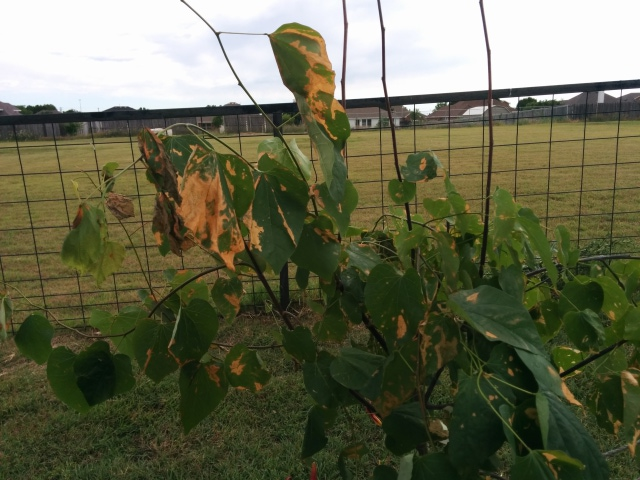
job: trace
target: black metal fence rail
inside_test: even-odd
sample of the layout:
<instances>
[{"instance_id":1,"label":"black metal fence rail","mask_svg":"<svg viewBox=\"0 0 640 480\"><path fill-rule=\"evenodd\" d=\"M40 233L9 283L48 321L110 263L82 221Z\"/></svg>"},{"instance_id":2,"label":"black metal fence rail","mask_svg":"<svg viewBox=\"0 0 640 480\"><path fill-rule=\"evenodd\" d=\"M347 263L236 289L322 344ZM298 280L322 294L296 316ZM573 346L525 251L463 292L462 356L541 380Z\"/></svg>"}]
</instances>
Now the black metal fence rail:
<instances>
[{"instance_id":1,"label":"black metal fence rail","mask_svg":"<svg viewBox=\"0 0 640 480\"><path fill-rule=\"evenodd\" d=\"M213 133L252 162L258 142L274 134L254 105L157 110L131 110L62 114L0 116L0 290L9 292L15 304L14 328L34 309L43 308L60 321L83 324L94 307L110 310L138 302L139 289L162 288L164 268L200 270L211 265L211 259L200 251L188 251L184 257L160 257L150 230L154 190L146 180L143 167L137 164L117 182L116 190L135 199L136 217L121 222L109 217L109 232L114 238L130 246L123 269L97 286L92 278L81 276L61 265L60 248L75 216L80 198L94 196L104 163L117 162L120 170L139 158L136 136L141 127L162 128L189 122L211 131L214 117L221 117L226 130ZM540 97L565 100L574 94L603 91L618 92L618 101L601 104L560 105L533 110L518 110L496 115L493 185L511 190L519 203L533 208L552 238L556 224L567 224L575 243L590 253L640 250L640 119L640 102L622 100L625 93L640 89L640 80L621 81L495 90L492 95L515 106L521 98ZM398 124L398 152L402 161L410 153L430 149L436 153L473 211L481 212L487 172L488 126L486 114L462 116L441 121L430 121L428 114L434 103L478 100L486 106L487 91L391 97L391 105L413 113ZM350 177L360 193L359 209L353 215L354 223L367 229L385 222L392 206L385 183L394 176L393 155L383 98L347 100L347 109L372 107L378 110L378 127L354 130L345 153ZM263 287L253 278L247 277L245 307L258 311L269 306ZM296 139L301 149L315 162L316 155L302 129L291 121L284 129L285 140ZM272 287L286 301L316 292L300 292L294 280L281 282L275 275ZM260 106L278 124L284 115L297 113L294 102ZM439 196L443 189L438 182L421 185L420 194ZM79 122L81 135L64 135L64 125ZM421 212L421 204L414 204L415 212Z\"/></svg>"}]
</instances>

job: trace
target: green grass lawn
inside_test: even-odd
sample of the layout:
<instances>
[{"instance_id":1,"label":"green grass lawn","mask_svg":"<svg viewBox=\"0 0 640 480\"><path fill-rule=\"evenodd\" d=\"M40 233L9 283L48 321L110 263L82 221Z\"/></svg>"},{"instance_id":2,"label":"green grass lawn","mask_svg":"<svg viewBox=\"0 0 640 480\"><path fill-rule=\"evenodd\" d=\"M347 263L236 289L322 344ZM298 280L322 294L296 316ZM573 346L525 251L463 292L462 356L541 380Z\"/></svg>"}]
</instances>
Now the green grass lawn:
<instances>
[{"instance_id":1,"label":"green grass lawn","mask_svg":"<svg viewBox=\"0 0 640 480\"><path fill-rule=\"evenodd\" d=\"M124 479L216 479L243 480L284 479L291 475L294 480L309 479L309 465L301 461L300 454L307 412L312 402L305 391L300 370L278 350L260 350L260 354L273 379L257 394L239 390L231 391L214 413L186 435L182 433L179 416L179 395L176 373L156 384L138 374L138 382L134 390L94 407L86 414L77 414L56 399L46 379L46 370L23 358L12 342L0 342L0 478L8 480L37 479ZM337 460L342 448L363 441L370 451L361 461L347 461L355 479L366 479L378 463L397 465L399 460L385 450L383 430L372 423L361 406L351 406L341 411L335 427L330 430L327 448L313 457L319 466L319 479L339 479ZM233 343L241 340L252 345L271 345L279 327L274 317L242 315L221 331L219 342ZM608 457L612 480L632 479L638 477L638 469L626 451ZM590 422L590 417L577 409L577 416L582 418L603 452L615 449L621 444ZM584 402L590 388L589 374L568 380L568 386L580 401ZM54 338L54 346L65 345L77 352L86 346L87 340L64 333ZM433 397L438 403L451 401L445 374ZM511 458L507 446L497 454L503 460ZM356 331L354 335L362 340L364 333ZM303 323L310 318L303 315Z\"/></svg>"},{"instance_id":2,"label":"green grass lawn","mask_svg":"<svg viewBox=\"0 0 640 480\"><path fill-rule=\"evenodd\" d=\"M147 271L153 286L163 285L162 269L168 268L200 268L212 265L212 260L204 253L192 248L183 259L173 256L162 258L155 247L150 227L153 210L153 187L146 181L142 164L118 179L116 190L135 199L136 217L123 222L139 256L130 247L122 271L97 288L93 279L78 276L60 262L59 251L77 211L78 199L95 195L101 166L116 161L122 169L139 157L136 139L117 137L89 139L79 138L22 142L18 150L13 142L0 142L0 264L3 280L19 290L11 292L18 310L33 310L32 306L19 298L24 296L37 305L45 306L60 318L81 321L92 306L108 309L137 301L136 290L147 287L147 281L140 271ZM638 251L640 234L638 195L640 186L640 121L619 122L559 122L496 126L492 189L499 186L513 192L521 204L532 208L541 219L551 238L556 225L564 224L582 248L594 243L605 250L613 237L619 250ZM487 178L488 132L486 128L473 126L450 129L440 128L401 129L397 131L399 160L402 164L409 153L430 149L436 152L460 192L468 201L472 211L481 212ZM387 189L387 181L396 177L389 131L354 130L347 146L349 177L359 191L359 206L352 218L353 225L371 229L381 216L390 212L391 201ZM265 136L230 136L223 140L251 161L256 161L256 147ZM418 198L443 195L442 181L436 180L418 186ZM288 135L313 159L318 181L323 180L314 152L310 151L308 138L299 133ZM255 282L249 282L245 300L247 304L260 304L264 292ZM122 228L109 213L111 237L129 244ZM422 211L421 203L415 203L414 211Z\"/></svg>"},{"instance_id":3,"label":"green grass lawn","mask_svg":"<svg viewBox=\"0 0 640 480\"><path fill-rule=\"evenodd\" d=\"M45 370L20 356L12 341L0 344L0 444L0 478L8 480L39 479L257 479L309 479L309 466L299 460L307 412L312 403L304 388L301 371L278 350L261 350L261 355L274 377L259 394L238 390L232 391L214 413L186 435L182 433L179 416L179 395L176 373L157 384L142 376L133 391L97 406L85 415L75 413L56 399L47 382ZM336 462L341 449L355 442L365 441L372 452L361 462L350 461L349 466L358 478L366 478L364 472L370 472L377 463L391 461L383 447L383 432L368 419L363 407L353 406L341 412L341 420L349 416L351 427L337 427L331 431L328 449L315 456L321 479L338 478ZM242 316L221 334L220 342L234 342L242 339L252 345L270 345L278 326L272 317ZM87 344L82 339L64 334L53 341L78 351Z\"/></svg>"}]
</instances>

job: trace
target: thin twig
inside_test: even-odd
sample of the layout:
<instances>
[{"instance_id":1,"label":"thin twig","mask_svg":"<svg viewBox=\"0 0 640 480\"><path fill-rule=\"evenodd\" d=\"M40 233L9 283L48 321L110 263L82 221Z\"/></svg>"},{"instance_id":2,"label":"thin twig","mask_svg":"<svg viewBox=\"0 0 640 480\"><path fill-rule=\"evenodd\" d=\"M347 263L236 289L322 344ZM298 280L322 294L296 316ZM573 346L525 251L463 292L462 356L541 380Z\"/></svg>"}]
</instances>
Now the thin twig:
<instances>
[{"instance_id":1,"label":"thin twig","mask_svg":"<svg viewBox=\"0 0 640 480\"><path fill-rule=\"evenodd\" d=\"M385 106L389 121L392 143L394 159L394 165L398 181L402 182L403 180L400 169L398 155L395 127L393 119L386 81L386 36L381 4L381 0L377 0L378 9L381 33L382 68L382 77L381 77L383 88L385 102ZM407 227L409 231L412 230L412 221L411 217L410 206L408 202L404 203L407 222Z\"/></svg>"},{"instance_id":2,"label":"thin twig","mask_svg":"<svg viewBox=\"0 0 640 480\"><path fill-rule=\"evenodd\" d=\"M494 141L493 137L492 94L492 77L491 52L487 27L484 9L483 0L479 0L485 40L487 58L488 78L488 108L487 112L489 120L489 146L487 170L487 181L485 194L484 222L479 271L480 278L483 276L483 271L486 259L486 255L488 246L489 224L489 215L491 196L491 187Z\"/></svg>"},{"instance_id":3,"label":"thin twig","mask_svg":"<svg viewBox=\"0 0 640 480\"><path fill-rule=\"evenodd\" d=\"M580 263L585 263L597 261L615 260L619 259L624 260L640 260L640 256L629 254L608 254L606 255L599 255L579 258L577 262ZM526 277L531 277L547 271L547 267L541 267L526 273Z\"/></svg>"},{"instance_id":4,"label":"thin twig","mask_svg":"<svg viewBox=\"0 0 640 480\"><path fill-rule=\"evenodd\" d=\"M590 356L586 359L574 365L568 369L560 373L560 377L565 377L603 356L628 342L623 339Z\"/></svg>"}]
</instances>

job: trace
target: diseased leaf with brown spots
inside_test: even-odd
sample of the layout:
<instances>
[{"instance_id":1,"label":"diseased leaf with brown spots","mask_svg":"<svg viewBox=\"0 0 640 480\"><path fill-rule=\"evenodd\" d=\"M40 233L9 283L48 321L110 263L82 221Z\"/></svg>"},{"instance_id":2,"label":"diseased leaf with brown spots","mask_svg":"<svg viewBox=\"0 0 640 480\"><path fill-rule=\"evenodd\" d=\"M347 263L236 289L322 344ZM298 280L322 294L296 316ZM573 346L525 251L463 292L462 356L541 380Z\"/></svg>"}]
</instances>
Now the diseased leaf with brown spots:
<instances>
[{"instance_id":1,"label":"diseased leaf with brown spots","mask_svg":"<svg viewBox=\"0 0 640 480\"><path fill-rule=\"evenodd\" d=\"M177 209L177 213L183 220L185 225L193 234L194 239L206 249L218 254L230 270L234 270L233 260L236 254L244 250L244 244L241 231L237 219L230 187L221 164L215 152L207 152L199 147L192 155L187 164L181 190L182 200Z\"/></svg>"},{"instance_id":2,"label":"diseased leaf with brown spots","mask_svg":"<svg viewBox=\"0 0 640 480\"><path fill-rule=\"evenodd\" d=\"M232 321L239 312L241 299L243 293L243 286L241 281L238 277L222 278L217 279L211 290L211 297L215 304L218 310L224 317L227 322Z\"/></svg>"},{"instance_id":3,"label":"diseased leaf with brown spots","mask_svg":"<svg viewBox=\"0 0 640 480\"><path fill-rule=\"evenodd\" d=\"M425 310L420 278L415 269L409 268L403 275L389 264L380 264L371 271L365 289L365 304L371 315L372 322L381 330L389 345L399 345L414 337L420 322L423 318Z\"/></svg>"},{"instance_id":4,"label":"diseased leaf with brown spots","mask_svg":"<svg viewBox=\"0 0 640 480\"><path fill-rule=\"evenodd\" d=\"M250 390L254 393L263 389L271 376L270 373L263 368L262 361L256 352L248 349L245 345L238 344L229 351L225 360L225 372L231 386Z\"/></svg>"},{"instance_id":5,"label":"diseased leaf with brown spots","mask_svg":"<svg viewBox=\"0 0 640 480\"><path fill-rule=\"evenodd\" d=\"M306 26L294 22L282 26L269 36L273 52L284 84L294 95L300 112L308 130L309 135L319 154L321 168L331 196L338 202L342 201L346 176L346 166L341 152L350 133L349 121L341 104L334 98L335 86L335 75L327 54L325 42L318 32Z\"/></svg>"},{"instance_id":6,"label":"diseased leaf with brown spots","mask_svg":"<svg viewBox=\"0 0 640 480\"><path fill-rule=\"evenodd\" d=\"M163 191L156 194L156 201L152 226L152 231L160 252L164 256L170 251L176 255L181 256L183 252L194 246L194 242L187 237L188 229L184 226L184 222L176 212L176 206Z\"/></svg>"},{"instance_id":7,"label":"diseased leaf with brown spots","mask_svg":"<svg viewBox=\"0 0 640 480\"><path fill-rule=\"evenodd\" d=\"M430 151L426 151L408 155L406 166L402 166L401 169L402 176L406 182L425 182L436 177L438 168L442 168L440 161L434 153Z\"/></svg>"},{"instance_id":8,"label":"diseased leaf with brown spots","mask_svg":"<svg viewBox=\"0 0 640 480\"><path fill-rule=\"evenodd\" d=\"M177 173L166 152L162 141L152 132L147 127L140 132L138 139L138 145L145 161L148 167L147 172L147 177L150 182L154 184L158 192L166 192L170 198L179 204L181 200L179 189Z\"/></svg>"},{"instance_id":9,"label":"diseased leaf with brown spots","mask_svg":"<svg viewBox=\"0 0 640 480\"><path fill-rule=\"evenodd\" d=\"M426 320L422 322L420 330L421 338L420 345L422 362L425 366L426 373L433 373L454 359L458 354L461 348L459 327L453 319L437 313L433 312L426 315Z\"/></svg>"},{"instance_id":10,"label":"diseased leaf with brown spots","mask_svg":"<svg viewBox=\"0 0 640 480\"><path fill-rule=\"evenodd\" d=\"M133 202L128 196L110 192L106 196L106 206L117 219L131 218L135 215L134 211Z\"/></svg>"}]
</instances>

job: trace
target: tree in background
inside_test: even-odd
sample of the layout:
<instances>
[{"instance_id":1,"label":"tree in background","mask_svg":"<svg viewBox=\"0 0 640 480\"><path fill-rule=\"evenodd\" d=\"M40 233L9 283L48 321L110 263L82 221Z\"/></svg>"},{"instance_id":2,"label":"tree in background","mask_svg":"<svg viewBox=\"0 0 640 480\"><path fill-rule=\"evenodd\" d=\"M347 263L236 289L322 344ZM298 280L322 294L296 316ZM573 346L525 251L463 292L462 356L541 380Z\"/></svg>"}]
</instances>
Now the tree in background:
<instances>
[{"instance_id":1,"label":"tree in background","mask_svg":"<svg viewBox=\"0 0 640 480\"><path fill-rule=\"evenodd\" d=\"M526 97L528 98L521 99L517 104L516 108L519 110L524 110L549 106L559 105L561 101L557 100L544 100L540 101L536 99L531 97Z\"/></svg>"},{"instance_id":2,"label":"tree in background","mask_svg":"<svg viewBox=\"0 0 640 480\"><path fill-rule=\"evenodd\" d=\"M57 111L57 109L54 105L50 104L44 104L40 105L18 105L17 107L23 115L27 115L34 114L38 113L42 111Z\"/></svg>"}]
</instances>

